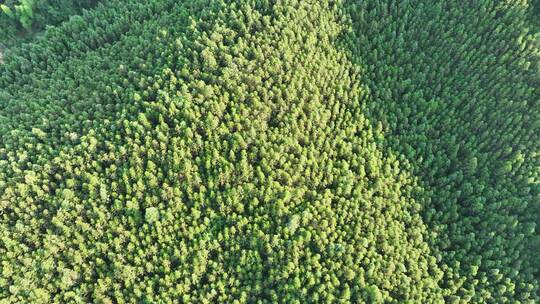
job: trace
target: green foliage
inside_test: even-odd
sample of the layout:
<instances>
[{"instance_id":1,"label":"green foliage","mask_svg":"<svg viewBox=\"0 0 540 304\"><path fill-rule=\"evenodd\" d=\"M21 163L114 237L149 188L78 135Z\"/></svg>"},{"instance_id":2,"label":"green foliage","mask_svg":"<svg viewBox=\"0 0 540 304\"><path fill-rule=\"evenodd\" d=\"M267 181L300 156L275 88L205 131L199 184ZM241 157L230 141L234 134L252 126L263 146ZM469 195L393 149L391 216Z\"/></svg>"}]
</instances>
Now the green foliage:
<instances>
[{"instance_id":1,"label":"green foliage","mask_svg":"<svg viewBox=\"0 0 540 304\"><path fill-rule=\"evenodd\" d=\"M148 209L147 207L145 214L145 218L148 223L153 223L159 220L159 213L156 207L149 207Z\"/></svg>"},{"instance_id":2,"label":"green foliage","mask_svg":"<svg viewBox=\"0 0 540 304\"><path fill-rule=\"evenodd\" d=\"M538 182L539 113L539 47L527 22L528 11L524 1L501 3L493 1L473 2L456 5L441 0L428 5L414 1L396 2L387 8L382 5L370 6L369 1L361 4L349 3L347 10L351 16L353 28L345 40L356 62L366 69L361 81L369 85L372 99L364 105L368 117L388 127L385 142L386 148L405 157L423 189L414 196L424 207L424 221L437 236L430 245L441 259L439 264L445 275L439 284L445 287L445 301L470 301L477 303L506 301L533 302L538 301L538 255L534 245L538 243L538 193L535 189Z\"/></svg>"},{"instance_id":3,"label":"green foliage","mask_svg":"<svg viewBox=\"0 0 540 304\"><path fill-rule=\"evenodd\" d=\"M4 25L0 34L0 41L4 42L8 42L16 38L17 33L28 33L35 30L44 28L48 25L55 25L69 18L70 16L80 14L82 10L93 6L99 2L99 0L8 0L0 5L0 24Z\"/></svg>"},{"instance_id":4,"label":"green foliage","mask_svg":"<svg viewBox=\"0 0 540 304\"><path fill-rule=\"evenodd\" d=\"M534 303L540 300L538 276L540 169L539 47L527 22L531 11L519 1L355 1L109 0L44 32L30 42L10 47L0 71L0 299L9 303L400 303ZM33 23L46 24L65 19L68 9L49 19L35 0Z\"/></svg>"}]
</instances>

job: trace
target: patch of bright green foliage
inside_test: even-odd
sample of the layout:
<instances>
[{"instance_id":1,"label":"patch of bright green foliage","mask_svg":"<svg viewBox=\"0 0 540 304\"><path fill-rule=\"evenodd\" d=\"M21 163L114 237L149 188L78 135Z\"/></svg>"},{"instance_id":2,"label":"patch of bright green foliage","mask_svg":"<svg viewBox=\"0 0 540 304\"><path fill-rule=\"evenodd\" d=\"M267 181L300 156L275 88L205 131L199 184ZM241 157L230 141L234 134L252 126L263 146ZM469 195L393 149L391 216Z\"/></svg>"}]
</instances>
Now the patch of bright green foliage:
<instances>
[{"instance_id":1,"label":"patch of bright green foliage","mask_svg":"<svg viewBox=\"0 0 540 304\"><path fill-rule=\"evenodd\" d=\"M540 47L530 26L530 4L526 1L347 1L246 0L130 1L111 0L46 31L30 43L13 46L0 67L0 297L8 303L128 303L534 303L539 301L540 107Z\"/></svg>"}]
</instances>

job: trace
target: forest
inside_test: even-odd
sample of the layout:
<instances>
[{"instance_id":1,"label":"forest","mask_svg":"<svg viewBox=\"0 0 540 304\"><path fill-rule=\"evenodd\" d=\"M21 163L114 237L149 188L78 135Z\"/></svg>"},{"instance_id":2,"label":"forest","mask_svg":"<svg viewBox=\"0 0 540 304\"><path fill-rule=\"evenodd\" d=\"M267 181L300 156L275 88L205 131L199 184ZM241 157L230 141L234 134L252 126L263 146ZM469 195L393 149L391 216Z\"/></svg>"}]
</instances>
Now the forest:
<instances>
[{"instance_id":1,"label":"forest","mask_svg":"<svg viewBox=\"0 0 540 304\"><path fill-rule=\"evenodd\" d=\"M0 303L540 303L540 2L533 0L361 0L0 0Z\"/></svg>"}]
</instances>

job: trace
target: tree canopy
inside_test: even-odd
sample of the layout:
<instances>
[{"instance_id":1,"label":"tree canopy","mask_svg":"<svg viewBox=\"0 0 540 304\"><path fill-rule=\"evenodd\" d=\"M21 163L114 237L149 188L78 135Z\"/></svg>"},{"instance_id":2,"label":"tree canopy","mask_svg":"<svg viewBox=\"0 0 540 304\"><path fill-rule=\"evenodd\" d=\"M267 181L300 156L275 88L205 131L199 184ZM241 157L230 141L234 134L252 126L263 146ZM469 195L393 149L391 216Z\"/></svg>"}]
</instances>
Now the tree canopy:
<instances>
[{"instance_id":1,"label":"tree canopy","mask_svg":"<svg viewBox=\"0 0 540 304\"><path fill-rule=\"evenodd\" d=\"M349 1L247 0L73 1L65 9L32 24L50 24L40 35L8 47L0 73L0 302L17 303L532 303L539 301L540 200L540 38L532 20L534 5L525 1ZM22 26L11 20L7 31L18 32Z\"/></svg>"}]
</instances>

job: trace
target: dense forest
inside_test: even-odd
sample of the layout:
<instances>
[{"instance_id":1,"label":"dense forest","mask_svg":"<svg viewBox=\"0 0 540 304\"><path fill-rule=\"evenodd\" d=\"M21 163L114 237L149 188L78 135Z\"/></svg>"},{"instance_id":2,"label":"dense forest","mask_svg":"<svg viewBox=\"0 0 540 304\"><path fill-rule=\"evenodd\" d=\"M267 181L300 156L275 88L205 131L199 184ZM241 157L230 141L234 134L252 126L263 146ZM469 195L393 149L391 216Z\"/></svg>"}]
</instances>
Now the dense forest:
<instances>
[{"instance_id":1,"label":"dense forest","mask_svg":"<svg viewBox=\"0 0 540 304\"><path fill-rule=\"evenodd\" d=\"M530 0L429 1L415 0L182 0L0 0L0 303L540 303L540 4Z\"/></svg>"}]
</instances>

